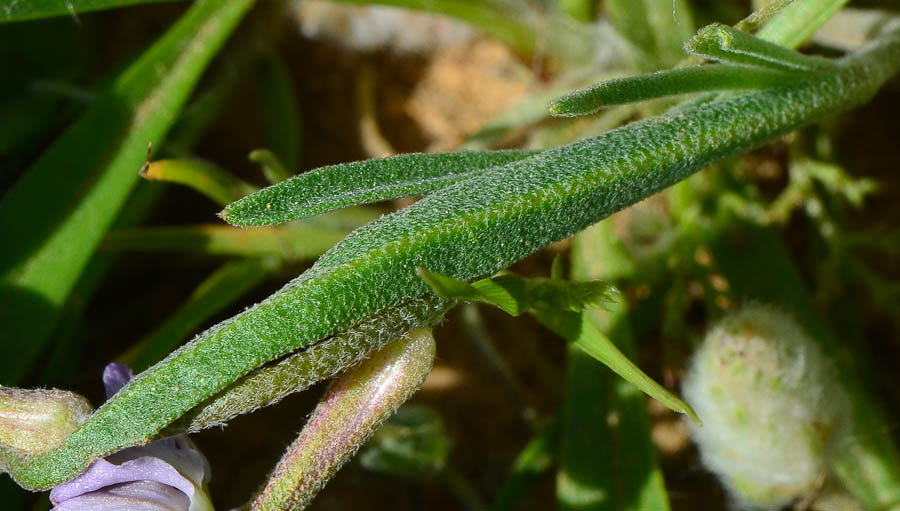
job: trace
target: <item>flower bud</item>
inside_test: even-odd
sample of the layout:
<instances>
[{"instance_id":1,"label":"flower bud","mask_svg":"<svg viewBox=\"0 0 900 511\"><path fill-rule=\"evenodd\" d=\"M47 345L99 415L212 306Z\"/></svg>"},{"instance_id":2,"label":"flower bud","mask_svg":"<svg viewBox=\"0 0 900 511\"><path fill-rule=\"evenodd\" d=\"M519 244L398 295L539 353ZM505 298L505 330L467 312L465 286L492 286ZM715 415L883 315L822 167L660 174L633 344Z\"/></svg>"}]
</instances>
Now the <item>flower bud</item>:
<instances>
[{"instance_id":1,"label":"flower bud","mask_svg":"<svg viewBox=\"0 0 900 511\"><path fill-rule=\"evenodd\" d=\"M703 464L720 478L741 509L775 509L812 494L821 484L835 440L843 426L841 416L846 401L838 384L836 371L817 346L789 316L768 308L753 304L729 315L709 331L702 346L693 359L682 388L685 399L693 406L703 423L700 427L692 426L692 435L699 448Z\"/></svg>"},{"instance_id":2,"label":"flower bud","mask_svg":"<svg viewBox=\"0 0 900 511\"><path fill-rule=\"evenodd\" d=\"M76 394L60 390L21 389L8 387L0 387L0 444L3 450L21 455L33 455L52 449L60 445L67 436L85 421L92 412L92 407L86 399Z\"/></svg>"}]
</instances>

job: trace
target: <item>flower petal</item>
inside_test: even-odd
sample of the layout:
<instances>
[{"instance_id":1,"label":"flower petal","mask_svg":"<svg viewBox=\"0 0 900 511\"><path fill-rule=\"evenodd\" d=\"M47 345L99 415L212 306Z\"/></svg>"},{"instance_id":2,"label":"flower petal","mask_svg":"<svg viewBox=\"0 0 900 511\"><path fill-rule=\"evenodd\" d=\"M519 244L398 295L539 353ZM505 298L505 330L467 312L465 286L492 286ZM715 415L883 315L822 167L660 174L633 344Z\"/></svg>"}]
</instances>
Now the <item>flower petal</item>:
<instances>
[{"instance_id":1,"label":"flower petal","mask_svg":"<svg viewBox=\"0 0 900 511\"><path fill-rule=\"evenodd\" d=\"M95 492L111 485L141 481L155 482L170 486L180 491L190 500L194 497L195 487L190 480L180 474L173 466L158 458L146 456L117 465L103 459L95 461L84 473L70 481L53 489L50 495L51 502L58 504L91 492Z\"/></svg>"},{"instance_id":2,"label":"flower petal","mask_svg":"<svg viewBox=\"0 0 900 511\"><path fill-rule=\"evenodd\" d=\"M65 501L57 505L50 511L188 511L190 504L189 498L185 494L169 485L153 481L136 481L107 487L102 490L86 493Z\"/></svg>"},{"instance_id":3,"label":"flower petal","mask_svg":"<svg viewBox=\"0 0 900 511\"><path fill-rule=\"evenodd\" d=\"M113 396L133 378L133 373L129 366L119 363L110 363L105 367L102 378L106 392L107 400Z\"/></svg>"}]
</instances>

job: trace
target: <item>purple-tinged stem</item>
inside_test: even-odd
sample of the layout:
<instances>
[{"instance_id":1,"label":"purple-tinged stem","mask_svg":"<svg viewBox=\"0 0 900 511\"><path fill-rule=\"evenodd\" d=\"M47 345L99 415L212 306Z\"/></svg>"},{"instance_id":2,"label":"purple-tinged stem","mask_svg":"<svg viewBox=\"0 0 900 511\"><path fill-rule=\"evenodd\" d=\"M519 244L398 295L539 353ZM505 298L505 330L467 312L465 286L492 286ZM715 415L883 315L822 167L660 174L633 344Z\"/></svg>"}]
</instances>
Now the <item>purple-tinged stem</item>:
<instances>
[{"instance_id":1,"label":"purple-tinged stem","mask_svg":"<svg viewBox=\"0 0 900 511\"><path fill-rule=\"evenodd\" d=\"M389 344L369 358L348 370L334 382L316 408L305 427L277 465L268 482L249 507L250 511L294 511L304 509L337 471L387 418L418 389L431 369L435 353L435 344L430 330L417 330Z\"/></svg>"}]
</instances>

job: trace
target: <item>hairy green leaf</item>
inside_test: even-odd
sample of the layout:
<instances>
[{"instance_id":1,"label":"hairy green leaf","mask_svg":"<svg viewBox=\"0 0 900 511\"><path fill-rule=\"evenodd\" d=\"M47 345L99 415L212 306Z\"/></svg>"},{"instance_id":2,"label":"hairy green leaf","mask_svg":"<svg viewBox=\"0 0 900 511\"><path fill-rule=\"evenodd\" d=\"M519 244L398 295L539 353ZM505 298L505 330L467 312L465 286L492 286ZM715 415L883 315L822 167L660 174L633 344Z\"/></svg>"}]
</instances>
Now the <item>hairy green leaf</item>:
<instances>
[{"instance_id":1,"label":"hairy green leaf","mask_svg":"<svg viewBox=\"0 0 900 511\"><path fill-rule=\"evenodd\" d=\"M117 361L127 364L136 371L141 371L163 358L213 315L226 307L273 274L277 266L273 261L261 259L248 259L228 262L209 275L193 292L185 303L151 333L134 344L126 351L117 357Z\"/></svg>"},{"instance_id":2,"label":"hairy green leaf","mask_svg":"<svg viewBox=\"0 0 900 511\"><path fill-rule=\"evenodd\" d=\"M433 326L442 320L446 311L456 302L443 300L433 296L427 296L368 317L360 323L313 346L283 359L276 364L266 365L251 372L231 385L222 392L188 412L169 428L170 432L195 432L211 427L221 425L239 415L249 413L259 408L275 404L288 395L305 390L314 384L333 376L363 359L376 350L415 329Z\"/></svg>"},{"instance_id":3,"label":"hairy green leaf","mask_svg":"<svg viewBox=\"0 0 900 511\"><path fill-rule=\"evenodd\" d=\"M805 79L801 74L763 69L722 65L702 65L607 81L570 93L555 100L549 106L550 113L555 116L567 117L592 114L605 107L677 95L702 92L748 89L763 89Z\"/></svg>"},{"instance_id":4,"label":"hairy green leaf","mask_svg":"<svg viewBox=\"0 0 900 511\"><path fill-rule=\"evenodd\" d=\"M807 71L821 71L834 69L835 63L827 59L804 55L784 46L767 41L731 27L719 24L712 24L702 29L684 46L689 53L725 63L743 66L753 66L788 72Z\"/></svg>"},{"instance_id":5,"label":"hairy green leaf","mask_svg":"<svg viewBox=\"0 0 900 511\"><path fill-rule=\"evenodd\" d=\"M194 340L137 377L56 448L24 460L7 453L3 462L19 483L30 488L47 488L76 475L92 460L126 446L150 440L169 423L257 367L348 328L371 315L429 293L429 288L414 271L418 265L457 279L471 280L495 273L552 242L571 235L609 215L679 181L719 159L760 146L810 122L866 101L900 66L900 30L894 29L853 55L841 60L837 71L810 76L807 80L721 99L634 124L498 167L442 188L409 207L363 226L324 254L314 266L261 303L197 336Z\"/></svg>"},{"instance_id":6,"label":"hairy green leaf","mask_svg":"<svg viewBox=\"0 0 900 511\"><path fill-rule=\"evenodd\" d=\"M269 187L227 206L220 215L228 223L241 227L272 225L348 206L368 203L410 195L427 193L469 177L482 170L506 164L533 155L534 151L498 151L425 154L405 154L382 159L368 160L324 167L295 176L285 181Z\"/></svg>"}]
</instances>

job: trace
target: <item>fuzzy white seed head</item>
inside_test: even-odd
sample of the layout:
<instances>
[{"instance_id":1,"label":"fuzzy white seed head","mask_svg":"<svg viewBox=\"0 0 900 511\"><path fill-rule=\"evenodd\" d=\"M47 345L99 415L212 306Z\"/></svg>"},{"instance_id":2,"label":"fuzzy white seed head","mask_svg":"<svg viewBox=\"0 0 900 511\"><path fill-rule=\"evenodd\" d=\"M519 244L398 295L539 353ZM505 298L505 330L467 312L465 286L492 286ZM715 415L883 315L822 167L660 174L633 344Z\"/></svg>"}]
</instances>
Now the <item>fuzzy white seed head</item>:
<instances>
[{"instance_id":1,"label":"fuzzy white seed head","mask_svg":"<svg viewBox=\"0 0 900 511\"><path fill-rule=\"evenodd\" d=\"M727 316L709 331L699 351L695 354L682 388L685 399L693 406L704 425L692 428L692 435L699 448L704 465L720 477L739 509L775 509L812 494L823 480L832 448L843 427L841 413L846 402L837 379L836 371L817 346L789 316L766 307L753 304Z\"/></svg>"}]
</instances>

